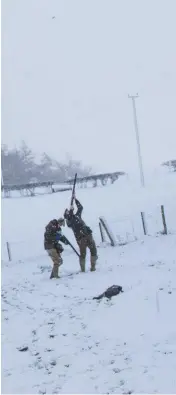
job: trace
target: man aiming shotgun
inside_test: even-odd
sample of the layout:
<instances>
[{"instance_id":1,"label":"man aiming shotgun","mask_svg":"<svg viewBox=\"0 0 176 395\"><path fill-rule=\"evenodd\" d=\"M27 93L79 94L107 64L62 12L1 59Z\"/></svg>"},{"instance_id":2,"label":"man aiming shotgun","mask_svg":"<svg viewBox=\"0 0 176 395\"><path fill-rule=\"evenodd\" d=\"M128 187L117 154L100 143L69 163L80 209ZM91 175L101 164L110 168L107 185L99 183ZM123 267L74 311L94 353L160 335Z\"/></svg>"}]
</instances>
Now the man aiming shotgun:
<instances>
[{"instance_id":1,"label":"man aiming shotgun","mask_svg":"<svg viewBox=\"0 0 176 395\"><path fill-rule=\"evenodd\" d=\"M96 269L96 262L98 258L97 255L97 250L95 242L92 234L92 230L86 225L81 216L82 216L83 207L81 204L75 196L76 174L75 177L72 194L70 210L66 209L64 213L64 217L66 220L67 226L72 229L79 247L80 252L80 256L79 258L81 270L83 272L85 272L85 268L86 252L87 248L89 248L91 256L91 271L95 271ZM73 202L75 201L77 207L77 211L74 215L74 209Z\"/></svg>"}]
</instances>

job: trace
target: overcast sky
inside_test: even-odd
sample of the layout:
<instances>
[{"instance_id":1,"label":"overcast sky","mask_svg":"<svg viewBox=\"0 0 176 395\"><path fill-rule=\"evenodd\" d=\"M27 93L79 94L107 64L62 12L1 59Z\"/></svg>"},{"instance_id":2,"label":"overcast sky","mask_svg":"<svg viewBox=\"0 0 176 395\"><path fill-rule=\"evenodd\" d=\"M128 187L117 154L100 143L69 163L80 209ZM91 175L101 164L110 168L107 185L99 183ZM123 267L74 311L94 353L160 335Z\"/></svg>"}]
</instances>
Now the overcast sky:
<instances>
[{"instance_id":1,"label":"overcast sky","mask_svg":"<svg viewBox=\"0 0 176 395\"><path fill-rule=\"evenodd\" d=\"M57 159L63 160L68 152L76 159L81 159L86 164L90 164L98 171L135 170L137 166L137 153L131 100L128 99L128 93L132 94L139 93L140 97L136 102L143 160L145 168L157 165L163 161L176 158L176 0L2 0L2 141L12 146L24 139L37 154L45 151Z\"/></svg>"}]
</instances>

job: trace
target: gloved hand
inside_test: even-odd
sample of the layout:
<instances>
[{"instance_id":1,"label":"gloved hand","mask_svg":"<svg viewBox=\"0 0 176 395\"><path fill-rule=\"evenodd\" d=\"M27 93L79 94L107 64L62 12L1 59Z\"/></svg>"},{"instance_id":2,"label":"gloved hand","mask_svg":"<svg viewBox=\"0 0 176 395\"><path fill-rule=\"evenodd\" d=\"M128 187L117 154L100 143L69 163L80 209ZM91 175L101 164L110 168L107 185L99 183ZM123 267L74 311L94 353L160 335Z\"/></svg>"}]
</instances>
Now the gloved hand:
<instances>
[{"instance_id":1,"label":"gloved hand","mask_svg":"<svg viewBox=\"0 0 176 395\"><path fill-rule=\"evenodd\" d=\"M60 240L61 241L66 245L70 244L69 243L67 239L63 234Z\"/></svg>"},{"instance_id":2,"label":"gloved hand","mask_svg":"<svg viewBox=\"0 0 176 395\"><path fill-rule=\"evenodd\" d=\"M56 235L56 241L57 241L61 240L62 236L61 232L57 232Z\"/></svg>"},{"instance_id":3,"label":"gloved hand","mask_svg":"<svg viewBox=\"0 0 176 395\"><path fill-rule=\"evenodd\" d=\"M56 248L57 251L61 254L64 250L63 246L59 243L57 243Z\"/></svg>"}]
</instances>

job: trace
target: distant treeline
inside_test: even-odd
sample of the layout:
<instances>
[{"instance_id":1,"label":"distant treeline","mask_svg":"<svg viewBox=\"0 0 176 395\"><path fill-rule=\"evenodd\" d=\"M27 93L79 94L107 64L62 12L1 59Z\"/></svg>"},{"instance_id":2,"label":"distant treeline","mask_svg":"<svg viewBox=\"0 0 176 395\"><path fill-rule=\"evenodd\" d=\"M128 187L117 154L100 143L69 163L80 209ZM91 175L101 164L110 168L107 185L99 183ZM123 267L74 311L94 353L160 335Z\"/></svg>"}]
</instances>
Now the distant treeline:
<instances>
[{"instance_id":1,"label":"distant treeline","mask_svg":"<svg viewBox=\"0 0 176 395\"><path fill-rule=\"evenodd\" d=\"M163 166L167 166L173 170L174 171L176 171L176 161L174 158L173 160L167 161L162 164Z\"/></svg>"},{"instance_id":2,"label":"distant treeline","mask_svg":"<svg viewBox=\"0 0 176 395\"><path fill-rule=\"evenodd\" d=\"M35 155L23 140L19 148L9 149L7 145L2 145L1 152L2 182L7 185L18 184L22 184L32 182L52 181L57 182L63 182L73 177L76 172L78 173L79 177L83 177L91 174L91 167L84 167L80 161L74 160L70 158L64 163L61 162L52 158L46 153L42 154L40 162L36 163Z\"/></svg>"}]
</instances>

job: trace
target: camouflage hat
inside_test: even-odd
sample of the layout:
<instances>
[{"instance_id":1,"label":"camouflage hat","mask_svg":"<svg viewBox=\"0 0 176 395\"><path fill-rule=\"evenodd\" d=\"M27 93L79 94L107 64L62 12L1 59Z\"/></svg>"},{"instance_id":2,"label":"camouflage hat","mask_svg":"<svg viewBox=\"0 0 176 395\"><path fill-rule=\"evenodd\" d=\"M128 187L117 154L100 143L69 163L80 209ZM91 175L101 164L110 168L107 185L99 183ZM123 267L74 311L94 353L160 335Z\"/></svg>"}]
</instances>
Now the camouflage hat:
<instances>
[{"instance_id":1,"label":"camouflage hat","mask_svg":"<svg viewBox=\"0 0 176 395\"><path fill-rule=\"evenodd\" d=\"M65 209L64 216L65 219L67 219L69 215L69 210L67 209Z\"/></svg>"},{"instance_id":2,"label":"camouflage hat","mask_svg":"<svg viewBox=\"0 0 176 395\"><path fill-rule=\"evenodd\" d=\"M65 226L65 219L62 217L61 216L58 220L58 223L62 225L63 226Z\"/></svg>"}]
</instances>

